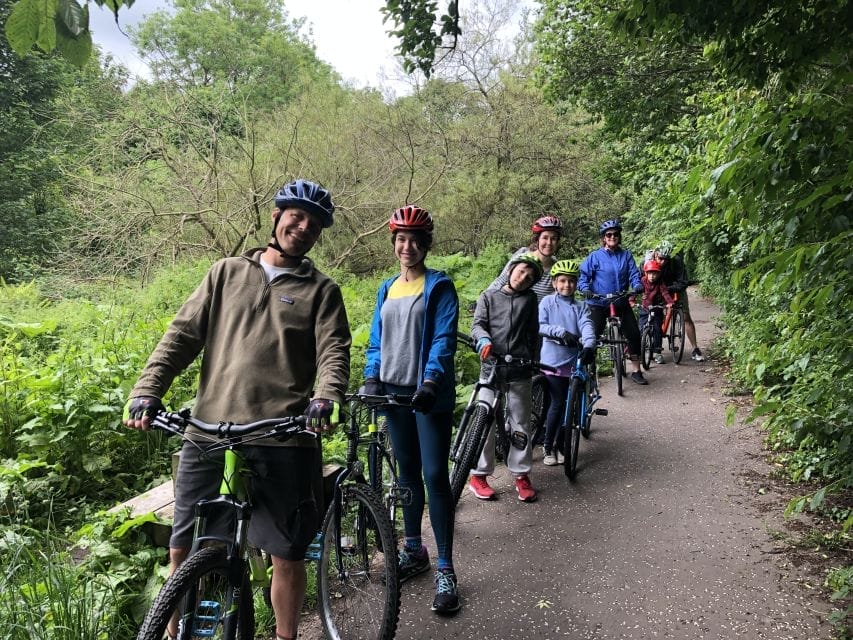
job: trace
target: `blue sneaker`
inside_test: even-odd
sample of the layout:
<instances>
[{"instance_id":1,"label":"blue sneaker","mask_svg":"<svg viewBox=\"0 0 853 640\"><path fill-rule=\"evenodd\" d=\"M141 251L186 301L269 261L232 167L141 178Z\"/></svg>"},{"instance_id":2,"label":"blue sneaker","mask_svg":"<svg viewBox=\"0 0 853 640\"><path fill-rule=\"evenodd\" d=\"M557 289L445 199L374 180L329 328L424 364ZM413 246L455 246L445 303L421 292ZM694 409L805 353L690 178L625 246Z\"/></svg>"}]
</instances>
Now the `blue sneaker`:
<instances>
[{"instance_id":1,"label":"blue sneaker","mask_svg":"<svg viewBox=\"0 0 853 640\"><path fill-rule=\"evenodd\" d=\"M457 578L454 572L448 569L444 569L436 572L435 578L436 594L431 609L433 611L440 614L453 614L460 610L461 606L457 588Z\"/></svg>"},{"instance_id":2,"label":"blue sneaker","mask_svg":"<svg viewBox=\"0 0 853 640\"><path fill-rule=\"evenodd\" d=\"M404 548L398 552L398 571L400 584L411 578L427 571L430 567L430 563L428 553L426 547L422 547L419 553Z\"/></svg>"}]
</instances>

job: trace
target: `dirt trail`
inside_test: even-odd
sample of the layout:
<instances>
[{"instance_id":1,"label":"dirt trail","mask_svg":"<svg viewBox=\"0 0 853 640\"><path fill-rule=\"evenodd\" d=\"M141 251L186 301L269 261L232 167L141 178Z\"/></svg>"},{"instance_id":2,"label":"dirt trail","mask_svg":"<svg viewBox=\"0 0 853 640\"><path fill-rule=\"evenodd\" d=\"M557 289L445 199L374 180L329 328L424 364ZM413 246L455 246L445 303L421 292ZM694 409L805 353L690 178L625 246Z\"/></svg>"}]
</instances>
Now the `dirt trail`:
<instances>
[{"instance_id":1,"label":"dirt trail","mask_svg":"<svg viewBox=\"0 0 853 640\"><path fill-rule=\"evenodd\" d=\"M503 466L491 483L499 492L499 501L482 503L466 492L457 513L455 561L465 608L454 618L440 618L428 610L432 597L432 575L425 574L404 585L398 639L455 638L498 640L521 638L626 639L630 638L723 639L736 638L813 640L831 637L831 629L824 622L827 606L811 591L793 582L783 556L776 554L772 534L779 525L778 511L762 509L754 478L766 476L767 469L760 456L760 438L752 427L725 428L725 405L720 368L713 360L700 364L686 358L678 367L668 362L649 371L647 388L626 381L624 398L618 398L612 378L602 378L603 406L610 415L594 418L592 438L581 442L578 482L569 484L560 467L543 467L540 453L535 457L533 481L540 493L536 504L519 503ZM693 293L690 299L701 347L707 347L713 335L716 309Z\"/></svg>"}]
</instances>

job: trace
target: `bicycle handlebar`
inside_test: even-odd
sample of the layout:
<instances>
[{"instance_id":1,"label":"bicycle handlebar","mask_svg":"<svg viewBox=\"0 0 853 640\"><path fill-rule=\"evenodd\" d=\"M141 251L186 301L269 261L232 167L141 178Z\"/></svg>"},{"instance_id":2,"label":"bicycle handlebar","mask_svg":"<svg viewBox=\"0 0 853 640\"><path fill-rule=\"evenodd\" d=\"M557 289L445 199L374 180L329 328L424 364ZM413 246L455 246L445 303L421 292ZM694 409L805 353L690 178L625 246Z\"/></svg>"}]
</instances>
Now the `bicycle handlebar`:
<instances>
[{"instance_id":1,"label":"bicycle handlebar","mask_svg":"<svg viewBox=\"0 0 853 640\"><path fill-rule=\"evenodd\" d=\"M532 359L515 356L508 354L501 354L493 351L490 356L488 361L498 366L509 367L522 367L527 366L546 371L557 372L556 368ZM457 340L469 346L473 351L477 351L476 344L472 337L457 331Z\"/></svg>"},{"instance_id":2,"label":"bicycle handlebar","mask_svg":"<svg viewBox=\"0 0 853 640\"><path fill-rule=\"evenodd\" d=\"M345 402L357 401L367 406L381 406L385 405L411 407L413 394L397 394L375 395L356 392L345 396Z\"/></svg>"},{"instance_id":3,"label":"bicycle handlebar","mask_svg":"<svg viewBox=\"0 0 853 640\"><path fill-rule=\"evenodd\" d=\"M605 300L611 302L618 302L625 298L634 295L638 295L642 294L642 290L638 291L632 290L626 290L618 293L598 294L587 291L581 293L586 298L584 299Z\"/></svg>"},{"instance_id":4,"label":"bicycle handlebar","mask_svg":"<svg viewBox=\"0 0 853 640\"><path fill-rule=\"evenodd\" d=\"M238 424L230 422L207 423L192 417L188 408L177 412L169 412L161 409L152 417L151 426L173 434L183 436L190 425L203 433L225 439L236 439L268 429L265 433L259 434L258 439L265 437L273 437L279 440L285 440L299 434L305 434L318 437L318 434L305 428L306 422L306 416L296 416L265 419L243 424Z\"/></svg>"}]
</instances>

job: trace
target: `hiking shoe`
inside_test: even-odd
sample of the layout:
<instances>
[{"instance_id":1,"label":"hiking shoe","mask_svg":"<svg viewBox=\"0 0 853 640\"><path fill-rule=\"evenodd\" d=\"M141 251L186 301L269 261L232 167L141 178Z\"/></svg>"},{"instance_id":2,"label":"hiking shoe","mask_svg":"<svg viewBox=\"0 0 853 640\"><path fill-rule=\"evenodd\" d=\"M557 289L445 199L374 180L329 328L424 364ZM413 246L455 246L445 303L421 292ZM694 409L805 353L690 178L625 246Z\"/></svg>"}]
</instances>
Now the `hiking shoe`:
<instances>
[{"instance_id":1,"label":"hiking shoe","mask_svg":"<svg viewBox=\"0 0 853 640\"><path fill-rule=\"evenodd\" d=\"M426 547L422 546L420 551L407 550L405 547L398 552L398 571L400 584L405 581L428 570L430 566L429 556Z\"/></svg>"},{"instance_id":2,"label":"hiking shoe","mask_svg":"<svg viewBox=\"0 0 853 640\"><path fill-rule=\"evenodd\" d=\"M471 475L469 482L469 489L478 499L485 500L491 500L495 499L496 495L493 489L489 485L486 479L486 476L478 475Z\"/></svg>"},{"instance_id":3,"label":"hiking shoe","mask_svg":"<svg viewBox=\"0 0 853 640\"><path fill-rule=\"evenodd\" d=\"M664 359L661 353L655 353L653 357L654 362L657 364L662 364L664 363Z\"/></svg>"},{"instance_id":4,"label":"hiking shoe","mask_svg":"<svg viewBox=\"0 0 853 640\"><path fill-rule=\"evenodd\" d=\"M459 599L457 585L457 578L454 572L449 569L441 569L436 572L435 578L436 594L431 609L433 611L440 614L451 614L457 612L462 607Z\"/></svg>"},{"instance_id":5,"label":"hiking shoe","mask_svg":"<svg viewBox=\"0 0 853 640\"><path fill-rule=\"evenodd\" d=\"M701 362L705 362L705 357L700 349L697 347L692 350L692 356L691 356L694 361Z\"/></svg>"},{"instance_id":6,"label":"hiking shoe","mask_svg":"<svg viewBox=\"0 0 853 640\"><path fill-rule=\"evenodd\" d=\"M555 454L550 452L546 452L543 460L543 464L547 466L555 466L559 463Z\"/></svg>"},{"instance_id":7,"label":"hiking shoe","mask_svg":"<svg viewBox=\"0 0 853 640\"><path fill-rule=\"evenodd\" d=\"M537 495L527 475L516 477L515 482L515 487L518 494L518 499L524 502L532 502L536 500Z\"/></svg>"},{"instance_id":8,"label":"hiking shoe","mask_svg":"<svg viewBox=\"0 0 853 640\"><path fill-rule=\"evenodd\" d=\"M632 372L631 375L631 380L636 383L642 385L647 385L648 381L643 376L642 372Z\"/></svg>"}]
</instances>

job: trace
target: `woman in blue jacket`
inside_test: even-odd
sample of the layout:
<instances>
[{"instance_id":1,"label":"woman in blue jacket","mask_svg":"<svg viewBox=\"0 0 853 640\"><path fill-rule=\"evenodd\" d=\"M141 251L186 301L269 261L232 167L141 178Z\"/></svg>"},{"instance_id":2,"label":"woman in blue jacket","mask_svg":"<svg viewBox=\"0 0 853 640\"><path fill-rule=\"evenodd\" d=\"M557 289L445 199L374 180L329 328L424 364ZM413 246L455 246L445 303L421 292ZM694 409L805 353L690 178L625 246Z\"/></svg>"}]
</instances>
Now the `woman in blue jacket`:
<instances>
[{"instance_id":1,"label":"woman in blue jacket","mask_svg":"<svg viewBox=\"0 0 853 640\"><path fill-rule=\"evenodd\" d=\"M400 265L400 272L380 285L372 323L364 373L366 394L413 394L412 403L415 408L388 407L386 413L389 432L399 468L399 482L404 492L411 494L411 500L403 508L405 542L399 553L400 580L404 581L430 569L430 561L421 537L421 524L425 503L425 484L429 495L429 513L437 547L436 593L432 606L433 611L444 614L456 613L460 607L452 556L455 507L449 481L448 464L455 399L455 377L454 364L458 318L458 300L453 282L443 273L426 267L424 260L432 244L433 222L429 212L419 207L411 205L395 210L389 221L395 255Z\"/></svg>"},{"instance_id":2,"label":"woman in blue jacket","mask_svg":"<svg viewBox=\"0 0 853 640\"><path fill-rule=\"evenodd\" d=\"M641 275L637 267L632 253L621 246L621 237L622 227L619 220L614 219L603 222L600 228L601 248L590 253L580 265L580 274L577 287L583 294L588 292L600 295L615 294L630 290L642 292ZM640 349L640 333L636 318L627 300L623 299L616 307L621 323L621 329L627 340L631 370L631 378L635 383L643 385L648 384L640 369L639 355ZM590 298L588 304L596 335L601 335L609 312L609 301Z\"/></svg>"}]
</instances>

